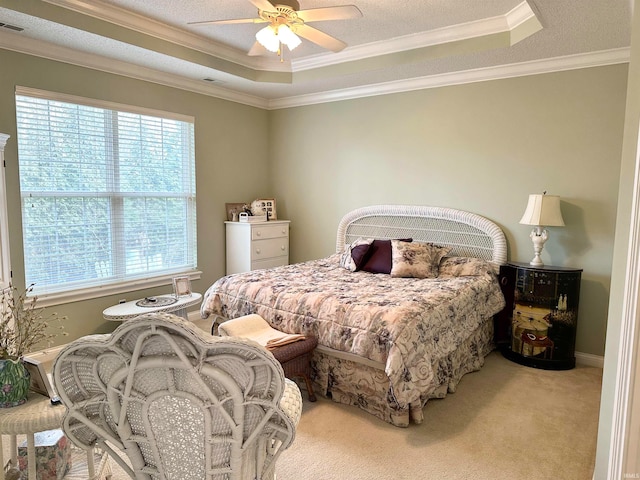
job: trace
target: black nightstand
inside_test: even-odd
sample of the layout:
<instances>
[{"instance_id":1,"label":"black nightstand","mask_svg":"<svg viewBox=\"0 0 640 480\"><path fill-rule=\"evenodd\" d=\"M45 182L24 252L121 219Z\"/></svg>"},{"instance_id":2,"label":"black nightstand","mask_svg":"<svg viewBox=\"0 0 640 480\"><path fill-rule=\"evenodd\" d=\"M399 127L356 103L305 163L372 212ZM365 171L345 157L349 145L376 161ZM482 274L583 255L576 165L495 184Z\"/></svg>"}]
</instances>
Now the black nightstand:
<instances>
[{"instance_id":1,"label":"black nightstand","mask_svg":"<svg viewBox=\"0 0 640 480\"><path fill-rule=\"evenodd\" d=\"M497 315L495 320L496 330L495 338L498 346L506 358L526 366L554 370L572 369L575 365L575 344L581 276L582 269L548 266L534 267L526 263L509 262L501 267L499 277L501 285L507 304L504 310Z\"/></svg>"}]
</instances>

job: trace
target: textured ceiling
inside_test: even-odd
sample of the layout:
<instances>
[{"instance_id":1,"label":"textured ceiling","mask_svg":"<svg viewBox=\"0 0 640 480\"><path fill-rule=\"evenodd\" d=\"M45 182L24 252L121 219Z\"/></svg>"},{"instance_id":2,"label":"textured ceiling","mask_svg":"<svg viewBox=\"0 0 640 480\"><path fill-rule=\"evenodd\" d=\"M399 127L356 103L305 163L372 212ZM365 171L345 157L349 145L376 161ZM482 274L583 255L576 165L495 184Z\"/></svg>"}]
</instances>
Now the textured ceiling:
<instances>
[{"instance_id":1,"label":"textured ceiling","mask_svg":"<svg viewBox=\"0 0 640 480\"><path fill-rule=\"evenodd\" d=\"M103 0L0 0L0 22L24 28L22 32L0 27L0 47L150 80L262 106L275 102L311 102L323 98L355 96L393 90L394 85L422 82L464 74L553 60L555 69L571 68L624 61L630 41L630 0L394 0L352 0L364 15L360 18L312 23L314 27L347 43L348 47L340 53L328 52L306 40L292 52L285 51L283 63L276 54L252 58L246 54L255 41L255 33L263 24L243 24L196 26L187 24L196 21L255 17L258 9L248 0ZM300 0L301 10L346 4L341 1Z\"/></svg>"}]
</instances>

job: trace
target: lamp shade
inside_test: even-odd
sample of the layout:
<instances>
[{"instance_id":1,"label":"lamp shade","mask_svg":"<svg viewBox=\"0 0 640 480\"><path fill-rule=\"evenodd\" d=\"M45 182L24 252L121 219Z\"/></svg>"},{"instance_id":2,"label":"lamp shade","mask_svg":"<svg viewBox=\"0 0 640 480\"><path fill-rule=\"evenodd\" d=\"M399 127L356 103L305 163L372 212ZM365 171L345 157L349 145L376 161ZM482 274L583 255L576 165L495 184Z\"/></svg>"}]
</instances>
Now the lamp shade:
<instances>
[{"instance_id":1,"label":"lamp shade","mask_svg":"<svg viewBox=\"0 0 640 480\"><path fill-rule=\"evenodd\" d=\"M560 197L556 195L536 194L530 194L527 206L524 214L519 223L521 224L539 226L563 226L565 225L560 208Z\"/></svg>"}]
</instances>

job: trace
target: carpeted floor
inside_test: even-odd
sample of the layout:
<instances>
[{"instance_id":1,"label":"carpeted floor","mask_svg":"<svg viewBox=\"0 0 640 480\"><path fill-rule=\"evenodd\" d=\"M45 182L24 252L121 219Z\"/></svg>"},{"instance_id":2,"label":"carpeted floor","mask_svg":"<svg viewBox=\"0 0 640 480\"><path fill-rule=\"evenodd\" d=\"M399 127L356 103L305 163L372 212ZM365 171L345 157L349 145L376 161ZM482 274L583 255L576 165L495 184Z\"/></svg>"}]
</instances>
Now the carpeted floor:
<instances>
[{"instance_id":1,"label":"carpeted floor","mask_svg":"<svg viewBox=\"0 0 640 480\"><path fill-rule=\"evenodd\" d=\"M431 400L425 408L425 423L404 428L393 427L354 407L337 404L320 397L316 403L305 401L303 414L294 443L280 458L276 468L278 480L414 480L418 479L509 480L520 478L530 480L589 480L593 476L602 370L598 368L580 367L566 371L546 371L521 366L511 362L495 352L488 356L485 365L480 371L465 375L456 392L441 400ZM113 480L123 480L128 478L112 460ZM80 457L74 469L82 469Z\"/></svg>"},{"instance_id":2,"label":"carpeted floor","mask_svg":"<svg viewBox=\"0 0 640 480\"><path fill-rule=\"evenodd\" d=\"M494 351L488 358L483 368L464 377L456 392L441 400L431 400L425 408L425 423L402 429L388 425L353 407L343 406L321 399L316 404L306 403L294 445L282 455L277 466L278 480L378 480L382 479L405 480L426 479L511 480L516 479L539 480L559 479L568 480L591 480L594 465L602 371L598 368L578 367L567 371L546 371L526 367L510 362ZM301 472L314 472L301 477Z\"/></svg>"}]
</instances>

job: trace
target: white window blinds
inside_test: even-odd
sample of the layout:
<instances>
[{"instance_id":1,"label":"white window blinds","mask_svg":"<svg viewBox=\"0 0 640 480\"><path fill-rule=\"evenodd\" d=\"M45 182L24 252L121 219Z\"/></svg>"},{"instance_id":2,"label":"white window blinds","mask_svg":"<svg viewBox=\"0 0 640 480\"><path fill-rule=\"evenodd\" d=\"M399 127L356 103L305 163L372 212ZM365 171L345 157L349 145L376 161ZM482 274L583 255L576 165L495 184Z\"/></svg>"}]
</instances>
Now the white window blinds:
<instances>
[{"instance_id":1,"label":"white window blinds","mask_svg":"<svg viewBox=\"0 0 640 480\"><path fill-rule=\"evenodd\" d=\"M196 268L196 233L194 131L193 119L157 112L136 112L134 108L102 104L86 99L70 98L47 92L18 89L16 95L18 143L26 285L34 284L34 294L65 292L144 278L188 272Z\"/></svg>"}]
</instances>

